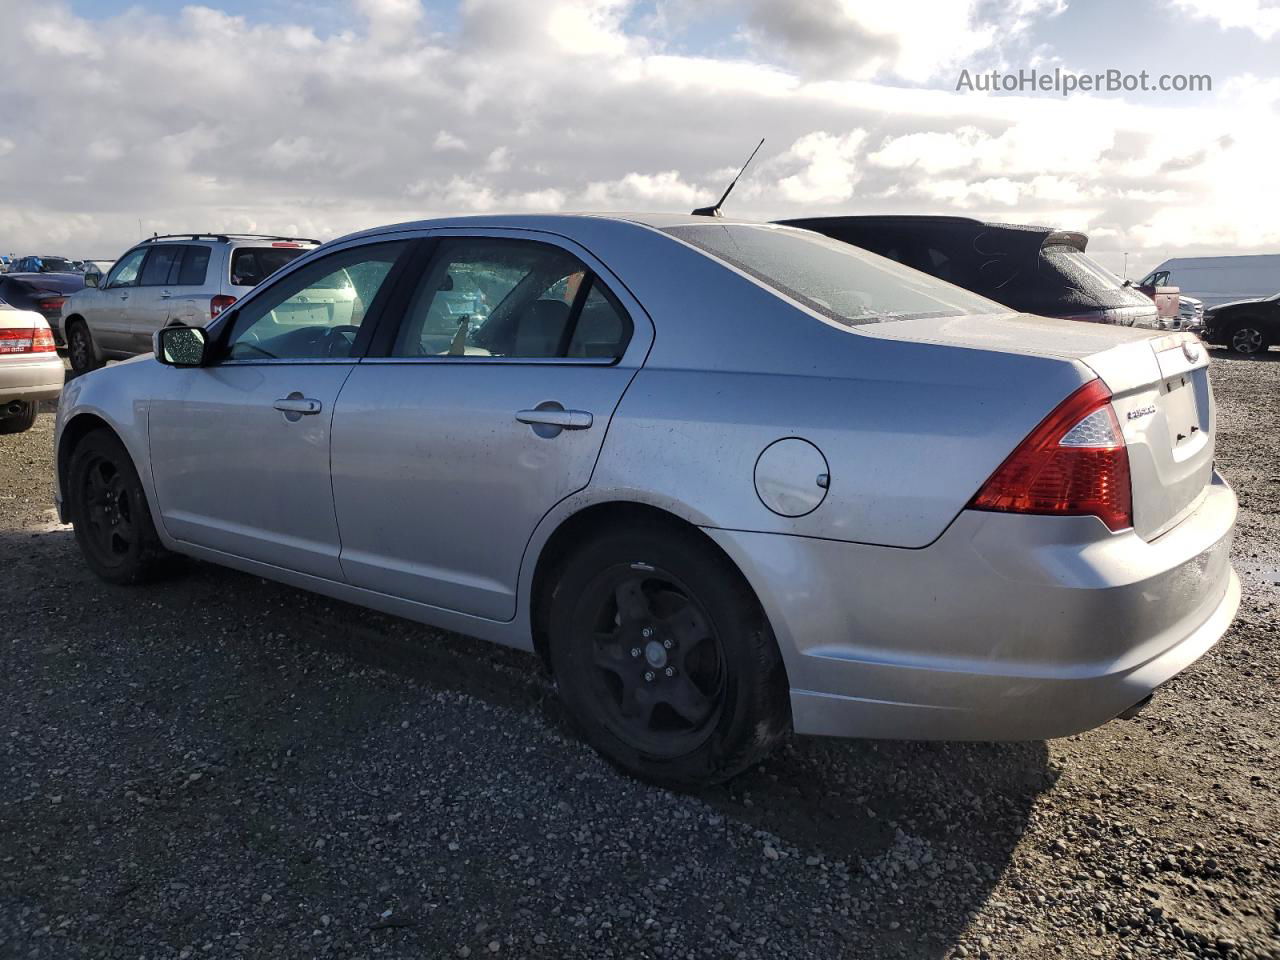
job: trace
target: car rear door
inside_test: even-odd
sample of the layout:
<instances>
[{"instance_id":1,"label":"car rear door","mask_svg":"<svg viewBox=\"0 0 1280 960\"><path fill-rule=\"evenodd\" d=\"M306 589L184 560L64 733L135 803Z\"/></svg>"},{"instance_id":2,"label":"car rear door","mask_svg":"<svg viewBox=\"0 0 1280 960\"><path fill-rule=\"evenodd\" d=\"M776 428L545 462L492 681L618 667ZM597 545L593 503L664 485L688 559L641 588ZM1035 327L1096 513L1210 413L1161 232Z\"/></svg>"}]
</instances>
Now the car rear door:
<instances>
[{"instance_id":1,"label":"car rear door","mask_svg":"<svg viewBox=\"0 0 1280 960\"><path fill-rule=\"evenodd\" d=\"M139 324L134 333L146 342L143 349L150 351L152 334L159 327L174 323L205 327L211 320L212 297L217 291L211 290L207 283L212 248L203 244L184 244L179 247L180 253L172 265L167 282L159 291L159 308L155 314L153 323Z\"/></svg>"},{"instance_id":2,"label":"car rear door","mask_svg":"<svg viewBox=\"0 0 1280 960\"><path fill-rule=\"evenodd\" d=\"M211 331L214 362L199 368L165 367L148 409L150 456L160 516L167 532L177 539L229 555L332 580L342 580L330 477L330 430L338 394L366 347L372 328L364 323L378 315L405 242L365 242L350 245L283 275L233 310ZM306 301L313 289L331 289L336 275L351 283L353 309L337 325L298 316L292 305Z\"/></svg>"},{"instance_id":3,"label":"car rear door","mask_svg":"<svg viewBox=\"0 0 1280 960\"><path fill-rule=\"evenodd\" d=\"M178 244L156 244L150 247L139 277L138 284L127 303L125 315L128 326L128 353L135 354L151 352L151 334L163 325L167 316L171 292L169 286L171 276L175 276L183 253L183 247Z\"/></svg>"},{"instance_id":4,"label":"car rear door","mask_svg":"<svg viewBox=\"0 0 1280 960\"><path fill-rule=\"evenodd\" d=\"M588 483L613 412L648 351L653 334L648 318L619 282L585 250L562 238L527 232L441 230L433 234L434 252L423 252L402 279L395 312L401 321L379 331L369 355L356 366L337 400L331 449L334 499L342 543L341 565L348 582L379 592L482 618L509 621L516 613L516 588L523 553L537 524L553 506Z\"/></svg>"}]
</instances>

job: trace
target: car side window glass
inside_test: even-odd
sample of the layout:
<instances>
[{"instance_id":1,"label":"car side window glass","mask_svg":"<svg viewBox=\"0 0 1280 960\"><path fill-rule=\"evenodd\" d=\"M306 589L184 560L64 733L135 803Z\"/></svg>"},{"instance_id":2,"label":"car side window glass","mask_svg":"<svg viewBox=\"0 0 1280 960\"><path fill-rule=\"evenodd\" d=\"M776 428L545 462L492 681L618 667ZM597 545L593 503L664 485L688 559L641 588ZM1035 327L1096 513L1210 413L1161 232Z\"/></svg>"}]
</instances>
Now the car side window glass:
<instances>
[{"instance_id":1,"label":"car side window glass","mask_svg":"<svg viewBox=\"0 0 1280 960\"><path fill-rule=\"evenodd\" d=\"M180 263L176 265L177 269L176 281L172 278L169 282L182 286L201 286L205 283L211 251L210 247L190 245L183 248L184 252Z\"/></svg>"},{"instance_id":2,"label":"car side window glass","mask_svg":"<svg viewBox=\"0 0 1280 960\"><path fill-rule=\"evenodd\" d=\"M106 286L114 287L137 286L139 271L147 251L144 247L130 252L115 264L108 276Z\"/></svg>"},{"instance_id":3,"label":"car side window glass","mask_svg":"<svg viewBox=\"0 0 1280 960\"><path fill-rule=\"evenodd\" d=\"M404 241L363 246L326 256L282 278L236 312L226 342L226 359L247 361L281 359L339 359L351 357L351 349L369 309L404 247Z\"/></svg>"},{"instance_id":4,"label":"car side window glass","mask_svg":"<svg viewBox=\"0 0 1280 960\"><path fill-rule=\"evenodd\" d=\"M597 278L592 278L590 287L568 345L567 355L572 358L612 359L621 357L630 338L631 324L625 311L614 297Z\"/></svg>"},{"instance_id":5,"label":"car side window glass","mask_svg":"<svg viewBox=\"0 0 1280 960\"><path fill-rule=\"evenodd\" d=\"M587 267L569 252L548 243L504 238L459 238L443 240L411 299L391 356L410 358L434 357L546 359L566 356L591 280Z\"/></svg>"},{"instance_id":6,"label":"car side window glass","mask_svg":"<svg viewBox=\"0 0 1280 960\"><path fill-rule=\"evenodd\" d=\"M138 282L138 286L162 286L169 282L170 271L181 256L182 247L174 245L165 245L151 248L141 272L141 276Z\"/></svg>"}]
</instances>

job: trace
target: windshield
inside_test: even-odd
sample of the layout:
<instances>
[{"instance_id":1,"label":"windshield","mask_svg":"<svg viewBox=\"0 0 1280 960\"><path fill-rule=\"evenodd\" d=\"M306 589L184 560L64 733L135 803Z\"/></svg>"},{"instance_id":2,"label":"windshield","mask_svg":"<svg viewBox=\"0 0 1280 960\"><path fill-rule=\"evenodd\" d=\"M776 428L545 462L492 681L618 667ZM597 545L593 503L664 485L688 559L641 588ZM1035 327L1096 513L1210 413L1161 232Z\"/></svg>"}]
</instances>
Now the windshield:
<instances>
[{"instance_id":1,"label":"windshield","mask_svg":"<svg viewBox=\"0 0 1280 960\"><path fill-rule=\"evenodd\" d=\"M62 258L54 257L43 257L38 271L42 273L63 272L77 272L71 261Z\"/></svg>"},{"instance_id":2,"label":"windshield","mask_svg":"<svg viewBox=\"0 0 1280 960\"><path fill-rule=\"evenodd\" d=\"M983 297L854 246L806 231L763 224L711 224L670 227L664 231L739 269L772 288L832 320L849 325L856 325L924 317L1005 313L1009 310Z\"/></svg>"}]
</instances>

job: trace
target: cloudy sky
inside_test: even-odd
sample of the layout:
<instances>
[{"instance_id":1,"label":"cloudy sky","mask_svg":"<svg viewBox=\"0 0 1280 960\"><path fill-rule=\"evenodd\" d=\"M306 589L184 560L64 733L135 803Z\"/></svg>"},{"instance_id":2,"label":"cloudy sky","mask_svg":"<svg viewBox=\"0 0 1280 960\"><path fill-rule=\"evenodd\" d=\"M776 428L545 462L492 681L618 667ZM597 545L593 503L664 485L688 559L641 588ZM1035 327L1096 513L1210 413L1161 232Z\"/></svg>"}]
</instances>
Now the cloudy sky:
<instances>
[{"instance_id":1,"label":"cloudy sky","mask_svg":"<svg viewBox=\"0 0 1280 960\"><path fill-rule=\"evenodd\" d=\"M112 258L142 233L218 229L331 237L370 225L460 211L643 209L682 211L712 201L761 135L766 146L726 208L730 214L766 218L833 212L952 213L1087 231L1094 255L1118 271L1128 251L1130 275L1179 254L1280 251L1280 192L1274 185L1280 138L1280 7L1272 0L618 0L215 0L199 5L169 0L0 0L0 251ZM993 94L955 89L961 72L1031 69L1209 74L1211 93Z\"/></svg>"}]
</instances>

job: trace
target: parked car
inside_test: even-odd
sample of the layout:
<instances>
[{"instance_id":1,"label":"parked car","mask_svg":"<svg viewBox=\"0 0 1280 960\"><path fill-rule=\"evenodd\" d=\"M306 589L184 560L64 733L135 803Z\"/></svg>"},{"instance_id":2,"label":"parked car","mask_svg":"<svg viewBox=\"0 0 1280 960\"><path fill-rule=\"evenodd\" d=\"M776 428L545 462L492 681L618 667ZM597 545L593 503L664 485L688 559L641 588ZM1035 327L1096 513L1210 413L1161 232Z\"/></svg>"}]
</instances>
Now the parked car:
<instances>
[{"instance_id":1,"label":"parked car","mask_svg":"<svg viewBox=\"0 0 1280 960\"><path fill-rule=\"evenodd\" d=\"M62 330L73 369L80 374L102 365L108 359L122 359L152 350L151 334L169 323L201 324L215 318L248 290L276 270L316 246L318 241L299 238L230 234L184 234L150 237L124 253L105 275L85 273L85 287L62 307Z\"/></svg>"},{"instance_id":2,"label":"parked car","mask_svg":"<svg viewBox=\"0 0 1280 960\"><path fill-rule=\"evenodd\" d=\"M1243 300L1255 300L1269 297L1280 289L1280 254L1174 258L1165 261L1152 271L1143 282L1177 285L1182 292L1203 302L1206 309Z\"/></svg>"},{"instance_id":3,"label":"parked car","mask_svg":"<svg viewBox=\"0 0 1280 960\"><path fill-rule=\"evenodd\" d=\"M1157 327L1157 307L1152 301L1086 256L1087 236L1080 233L1054 230L1047 227L991 223L968 218L944 216L835 216L784 220L784 224L812 230L871 251L977 293L1016 310L1044 316L1139 327Z\"/></svg>"},{"instance_id":4,"label":"parked car","mask_svg":"<svg viewBox=\"0 0 1280 960\"><path fill-rule=\"evenodd\" d=\"M1280 292L1269 297L1220 304L1205 311L1203 339L1208 343L1225 345L1242 354L1253 354L1266 352L1271 345L1280 345Z\"/></svg>"},{"instance_id":5,"label":"parked car","mask_svg":"<svg viewBox=\"0 0 1280 960\"><path fill-rule=\"evenodd\" d=\"M724 778L758 760L789 726L802 734L951 739L1035 739L1073 734L1131 711L1216 643L1235 614L1241 590L1228 558L1237 499L1214 469L1215 412L1205 351L1192 336L1034 318L850 245L786 227L685 216L519 216L466 217L374 229L330 243L287 266L205 326L157 330L154 355L75 379L65 389L56 430L58 503L93 571L113 583L137 583L167 568L170 553L187 554L373 608L544 654L583 736L621 768L664 783L693 784ZM458 276L485 277L487 312L457 316ZM330 291L351 285L352 309L329 310Z\"/></svg>"},{"instance_id":6,"label":"parked car","mask_svg":"<svg viewBox=\"0 0 1280 960\"><path fill-rule=\"evenodd\" d=\"M1203 332L1204 324L1205 309L1203 301L1179 293L1177 322L1170 322L1165 327L1169 329L1180 329L1199 334Z\"/></svg>"},{"instance_id":7,"label":"parked car","mask_svg":"<svg viewBox=\"0 0 1280 960\"><path fill-rule=\"evenodd\" d=\"M77 273L11 273L0 276L0 298L20 309L33 310L41 314L52 329L56 342L61 345L61 311L68 297L85 286L84 275Z\"/></svg>"},{"instance_id":8,"label":"parked car","mask_svg":"<svg viewBox=\"0 0 1280 960\"><path fill-rule=\"evenodd\" d=\"M80 261L83 265L83 274L94 273L101 275L107 274L115 261L108 259L93 259Z\"/></svg>"},{"instance_id":9,"label":"parked car","mask_svg":"<svg viewBox=\"0 0 1280 960\"><path fill-rule=\"evenodd\" d=\"M0 299L0 434L11 434L26 431L34 425L40 401L58 397L64 380L64 368L57 354L51 332L46 321L38 312L20 309Z\"/></svg>"},{"instance_id":10,"label":"parked car","mask_svg":"<svg viewBox=\"0 0 1280 960\"><path fill-rule=\"evenodd\" d=\"M72 261L65 257L47 256L28 256L20 258L10 267L9 273L48 273L69 274L78 273Z\"/></svg>"}]
</instances>

